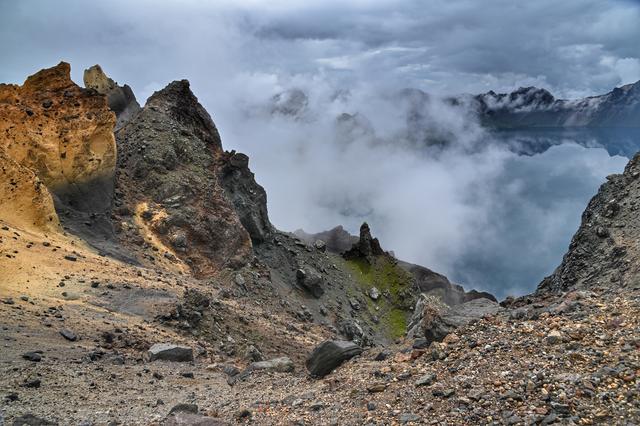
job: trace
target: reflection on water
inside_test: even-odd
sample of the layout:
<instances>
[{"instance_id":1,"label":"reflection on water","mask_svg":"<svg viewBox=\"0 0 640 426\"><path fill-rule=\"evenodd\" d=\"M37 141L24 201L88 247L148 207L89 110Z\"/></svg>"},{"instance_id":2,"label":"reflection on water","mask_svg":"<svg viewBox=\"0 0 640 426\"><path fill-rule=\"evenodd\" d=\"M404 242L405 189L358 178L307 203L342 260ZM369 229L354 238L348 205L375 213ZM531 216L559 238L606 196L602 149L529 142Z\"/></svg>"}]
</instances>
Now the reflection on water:
<instances>
[{"instance_id":1,"label":"reflection on water","mask_svg":"<svg viewBox=\"0 0 640 426\"><path fill-rule=\"evenodd\" d=\"M556 145L573 142L585 147L594 148L604 148L610 156L619 155L631 158L636 152L640 151L640 127L638 128L540 128L513 130L498 130L491 133L499 142L506 144L514 152L526 155L533 155L541 153Z\"/></svg>"}]
</instances>

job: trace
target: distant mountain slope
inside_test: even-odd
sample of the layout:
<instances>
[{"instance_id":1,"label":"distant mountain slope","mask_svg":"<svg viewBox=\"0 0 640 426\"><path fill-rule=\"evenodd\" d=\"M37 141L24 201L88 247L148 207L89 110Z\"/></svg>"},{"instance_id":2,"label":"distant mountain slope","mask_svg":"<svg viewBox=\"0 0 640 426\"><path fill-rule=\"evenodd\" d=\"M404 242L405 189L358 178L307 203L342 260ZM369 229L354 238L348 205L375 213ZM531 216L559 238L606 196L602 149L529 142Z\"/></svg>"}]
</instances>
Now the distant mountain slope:
<instances>
[{"instance_id":1,"label":"distant mountain slope","mask_svg":"<svg viewBox=\"0 0 640 426\"><path fill-rule=\"evenodd\" d=\"M569 100L557 99L547 90L534 87L521 88L508 94L498 94L492 91L472 97L471 104L476 110L483 125L496 128L559 127L640 127L640 81L614 89L603 95L576 100Z\"/></svg>"}]
</instances>

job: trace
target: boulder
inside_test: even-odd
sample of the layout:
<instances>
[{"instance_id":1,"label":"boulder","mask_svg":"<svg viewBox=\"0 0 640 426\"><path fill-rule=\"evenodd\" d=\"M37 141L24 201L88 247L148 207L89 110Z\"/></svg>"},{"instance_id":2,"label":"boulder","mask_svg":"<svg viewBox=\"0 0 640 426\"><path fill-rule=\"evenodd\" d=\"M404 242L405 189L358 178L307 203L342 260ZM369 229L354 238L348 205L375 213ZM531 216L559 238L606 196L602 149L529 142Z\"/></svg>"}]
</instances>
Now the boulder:
<instances>
[{"instance_id":1,"label":"boulder","mask_svg":"<svg viewBox=\"0 0 640 426\"><path fill-rule=\"evenodd\" d=\"M453 332L456 328L461 327L479 320L486 316L494 315L504 309L497 303L491 300L483 298L475 299L461 304L448 307L445 305L434 304L429 298L422 296L418 301L414 310L414 314L410 321L407 333L409 337L422 338L426 339L426 343L442 341L449 333Z\"/></svg>"},{"instance_id":2,"label":"boulder","mask_svg":"<svg viewBox=\"0 0 640 426\"><path fill-rule=\"evenodd\" d=\"M306 362L306 367L311 375L317 377L323 377L327 375L344 362L362 353L362 348L350 341L345 341L327 340L318 345L309 356Z\"/></svg>"},{"instance_id":3,"label":"boulder","mask_svg":"<svg viewBox=\"0 0 640 426\"><path fill-rule=\"evenodd\" d=\"M290 358L286 357L280 357L265 361L254 362L250 364L247 370L250 371L263 370L273 372L280 372L284 373L293 372L295 367L293 362Z\"/></svg>"},{"instance_id":4,"label":"boulder","mask_svg":"<svg viewBox=\"0 0 640 426\"><path fill-rule=\"evenodd\" d=\"M148 351L149 359L150 361L161 360L180 362L184 362L193 361L193 350L189 347L185 347L167 343L154 344Z\"/></svg>"},{"instance_id":5,"label":"boulder","mask_svg":"<svg viewBox=\"0 0 640 426\"><path fill-rule=\"evenodd\" d=\"M78 340L78 336L72 331L68 329L63 329L59 331L60 335L62 335L65 339L70 341L74 341Z\"/></svg>"},{"instance_id":6,"label":"boulder","mask_svg":"<svg viewBox=\"0 0 640 426\"><path fill-rule=\"evenodd\" d=\"M304 288L316 298L320 298L324 294L323 279L322 275L316 271L312 268L307 268L305 269L298 269L296 272L296 277L298 284Z\"/></svg>"},{"instance_id":7,"label":"boulder","mask_svg":"<svg viewBox=\"0 0 640 426\"><path fill-rule=\"evenodd\" d=\"M16 426L55 426L59 424L42 418L37 417L29 413L18 417L14 418L12 425ZM0 420L2 420L1 416Z\"/></svg>"}]
</instances>

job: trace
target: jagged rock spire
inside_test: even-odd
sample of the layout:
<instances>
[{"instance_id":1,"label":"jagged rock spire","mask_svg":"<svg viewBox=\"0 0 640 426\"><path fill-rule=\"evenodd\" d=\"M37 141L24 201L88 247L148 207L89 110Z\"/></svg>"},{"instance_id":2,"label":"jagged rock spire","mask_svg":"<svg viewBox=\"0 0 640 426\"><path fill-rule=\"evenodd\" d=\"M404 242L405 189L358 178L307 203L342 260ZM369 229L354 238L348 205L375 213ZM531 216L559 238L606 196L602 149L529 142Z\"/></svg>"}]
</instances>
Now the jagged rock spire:
<instances>
[{"instance_id":1,"label":"jagged rock spire","mask_svg":"<svg viewBox=\"0 0 640 426\"><path fill-rule=\"evenodd\" d=\"M348 251L344 255L345 258L358 259L363 259L370 263L371 263L374 257L387 254L382 249L377 238L372 237L369 226L365 221L361 226L360 229L359 241Z\"/></svg>"},{"instance_id":2,"label":"jagged rock spire","mask_svg":"<svg viewBox=\"0 0 640 426\"><path fill-rule=\"evenodd\" d=\"M117 119L115 131L117 131L141 109L132 90L128 85L120 86L112 79L107 76L99 65L96 64L84 71L83 80L86 88L95 90L100 93L106 96L109 107L116 115Z\"/></svg>"}]
</instances>

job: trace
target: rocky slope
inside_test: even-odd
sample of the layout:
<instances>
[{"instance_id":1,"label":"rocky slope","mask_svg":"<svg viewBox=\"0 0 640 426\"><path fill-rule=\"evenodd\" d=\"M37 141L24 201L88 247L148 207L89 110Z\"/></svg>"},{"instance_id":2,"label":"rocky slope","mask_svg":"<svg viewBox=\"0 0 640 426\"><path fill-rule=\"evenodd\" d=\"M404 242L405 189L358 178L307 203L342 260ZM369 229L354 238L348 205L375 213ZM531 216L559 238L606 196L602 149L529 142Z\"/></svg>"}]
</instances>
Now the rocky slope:
<instances>
[{"instance_id":1,"label":"rocky slope","mask_svg":"<svg viewBox=\"0 0 640 426\"><path fill-rule=\"evenodd\" d=\"M241 153L225 152L211 117L198 102L187 81L176 81L156 93L116 131L117 163L107 152L114 154L115 115L107 109L108 93L97 83L95 89L80 89L68 79L68 64L35 74L24 86L0 86L4 138L0 147L0 317L4 347L0 358L0 424L632 424L640 418L639 302L635 258L635 197L639 196L635 158L623 175L611 177L588 207L568 254L554 275L543 282L536 294L499 304L488 293L466 292L445 277L419 265L404 264L384 249L364 223L357 238L338 228L320 236L280 232L269 223L265 194L249 169L249 157ZM86 182L103 182L103 190L79 200ZM76 168L66 168L65 158L49 151L67 147ZM113 151L95 151L95 137ZM97 232L96 223L103 223L105 232ZM111 82L106 76L91 81Z\"/></svg>"}]
</instances>

